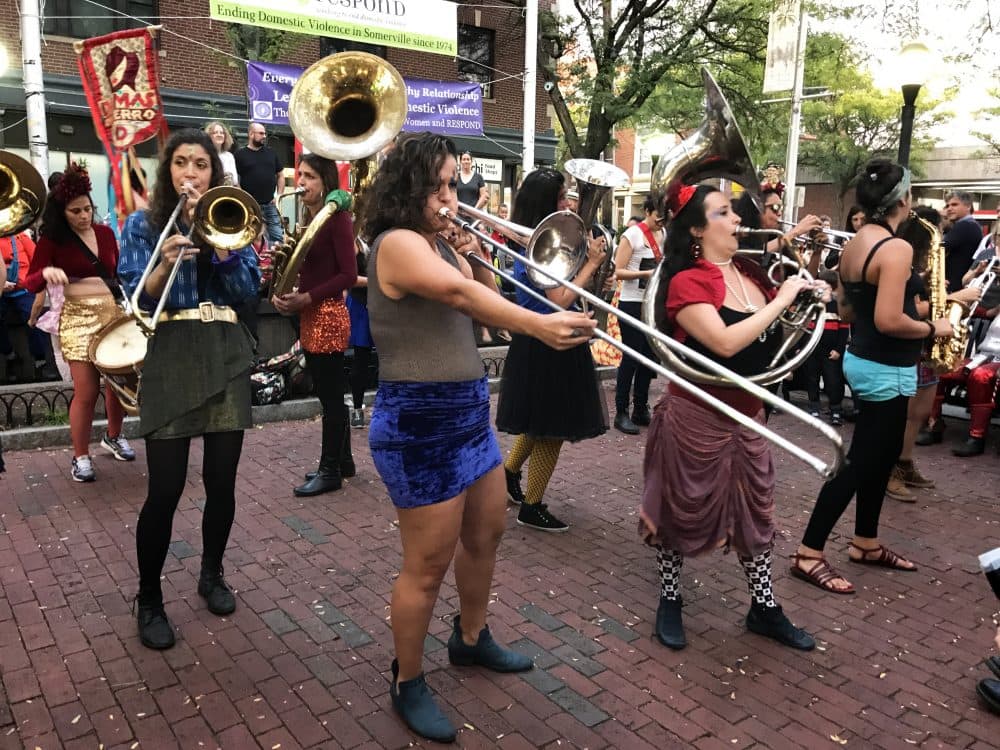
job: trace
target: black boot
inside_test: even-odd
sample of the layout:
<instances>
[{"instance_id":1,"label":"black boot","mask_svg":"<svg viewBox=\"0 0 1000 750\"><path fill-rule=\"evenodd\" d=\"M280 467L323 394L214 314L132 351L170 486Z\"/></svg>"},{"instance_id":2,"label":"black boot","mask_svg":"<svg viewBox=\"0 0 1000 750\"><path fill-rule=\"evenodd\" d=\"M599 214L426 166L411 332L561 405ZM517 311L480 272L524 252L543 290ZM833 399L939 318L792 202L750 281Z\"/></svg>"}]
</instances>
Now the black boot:
<instances>
[{"instance_id":1,"label":"black boot","mask_svg":"<svg viewBox=\"0 0 1000 750\"><path fill-rule=\"evenodd\" d=\"M614 420L614 427L621 432L630 435L637 435L640 431L636 425L629 417L626 411L618 411Z\"/></svg>"},{"instance_id":2,"label":"black boot","mask_svg":"<svg viewBox=\"0 0 1000 750\"><path fill-rule=\"evenodd\" d=\"M784 645L797 649L806 651L814 649L816 644L812 636L802 629L795 627L784 614L781 606L767 607L757 603L753 603L746 617L746 627L750 631L773 639Z\"/></svg>"},{"instance_id":3,"label":"black boot","mask_svg":"<svg viewBox=\"0 0 1000 750\"><path fill-rule=\"evenodd\" d=\"M340 458L340 474L342 478L350 478L356 475L356 468L351 449L351 429L347 420L349 411L345 405L344 410L343 437L341 445Z\"/></svg>"},{"instance_id":4,"label":"black boot","mask_svg":"<svg viewBox=\"0 0 1000 750\"><path fill-rule=\"evenodd\" d=\"M231 614L236 608L235 596L224 580L224 572L221 565L207 564L203 562L198 585L198 594L206 600L207 607L213 614L221 616Z\"/></svg>"},{"instance_id":5,"label":"black boot","mask_svg":"<svg viewBox=\"0 0 1000 750\"><path fill-rule=\"evenodd\" d=\"M672 600L661 596L656 618L655 635L662 644L674 650L680 650L686 647L686 638L683 627L681 610L683 601L679 598Z\"/></svg>"},{"instance_id":6,"label":"black boot","mask_svg":"<svg viewBox=\"0 0 1000 750\"><path fill-rule=\"evenodd\" d=\"M168 649L175 645L175 637L173 629L168 619L160 596L151 596L140 593L134 604L139 637L142 644L148 648L159 650Z\"/></svg>"},{"instance_id":7,"label":"black boot","mask_svg":"<svg viewBox=\"0 0 1000 750\"><path fill-rule=\"evenodd\" d=\"M302 485L297 487L293 491L296 496L303 497L308 497L342 489L342 480L338 463L324 456L321 460L319 469L315 476Z\"/></svg>"},{"instance_id":8,"label":"black boot","mask_svg":"<svg viewBox=\"0 0 1000 750\"><path fill-rule=\"evenodd\" d=\"M945 424L942 418L938 418L935 422L933 427L929 427L925 424L920 430L915 440L915 445L926 446L941 443L945 429Z\"/></svg>"},{"instance_id":9,"label":"black boot","mask_svg":"<svg viewBox=\"0 0 1000 750\"><path fill-rule=\"evenodd\" d=\"M651 416L649 408L646 404L640 406L637 404L633 409L631 419L634 424L640 426L649 426L651 422Z\"/></svg>"},{"instance_id":10,"label":"black boot","mask_svg":"<svg viewBox=\"0 0 1000 750\"><path fill-rule=\"evenodd\" d=\"M969 457L983 454L985 449L985 438L977 438L969 436L961 443L952 449L953 456L962 457Z\"/></svg>"}]
</instances>

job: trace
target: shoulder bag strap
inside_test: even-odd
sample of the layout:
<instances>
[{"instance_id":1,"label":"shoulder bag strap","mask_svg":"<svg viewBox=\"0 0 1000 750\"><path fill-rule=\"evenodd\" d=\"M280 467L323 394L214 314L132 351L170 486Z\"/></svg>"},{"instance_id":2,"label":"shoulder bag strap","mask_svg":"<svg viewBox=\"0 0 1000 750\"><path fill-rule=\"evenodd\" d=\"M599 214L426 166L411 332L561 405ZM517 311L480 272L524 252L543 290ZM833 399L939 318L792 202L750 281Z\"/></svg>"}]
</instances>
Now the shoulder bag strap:
<instances>
[{"instance_id":1,"label":"shoulder bag strap","mask_svg":"<svg viewBox=\"0 0 1000 750\"><path fill-rule=\"evenodd\" d=\"M125 299L125 295L117 281L108 271L98 258L82 239L79 235L73 232L73 236L78 246L94 267L96 273L105 283L116 302L122 303Z\"/></svg>"}]
</instances>

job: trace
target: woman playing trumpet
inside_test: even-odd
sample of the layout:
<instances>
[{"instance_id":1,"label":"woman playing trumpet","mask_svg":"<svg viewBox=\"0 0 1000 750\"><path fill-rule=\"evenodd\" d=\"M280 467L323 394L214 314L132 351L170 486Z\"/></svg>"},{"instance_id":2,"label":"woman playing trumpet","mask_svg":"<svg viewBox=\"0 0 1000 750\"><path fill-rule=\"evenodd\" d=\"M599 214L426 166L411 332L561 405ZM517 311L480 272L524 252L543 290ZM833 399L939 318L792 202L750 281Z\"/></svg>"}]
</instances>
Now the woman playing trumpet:
<instances>
[{"instance_id":1,"label":"woman playing trumpet","mask_svg":"<svg viewBox=\"0 0 1000 750\"><path fill-rule=\"evenodd\" d=\"M149 210L132 213L125 222L119 273L130 293L135 290L160 235L183 194L188 195L175 233L164 240L161 259L146 280L139 299L141 309L152 310L163 295L168 295L143 365L139 431L146 439L149 490L135 529L139 580L137 622L141 642L149 648L164 649L174 645L174 634L164 609L160 578L170 541L173 516L185 486L191 438L202 435L204 455L201 474L207 495L202 526L203 554L197 591L214 615L231 614L237 603L223 576L223 558L235 513L235 483L245 429L251 426L249 370L252 358L251 336L237 318L233 308L258 293L259 274L254 253L249 246L233 252L192 245L188 235L197 201L207 189L223 185L223 168L210 138L200 130L186 129L172 134L164 149ZM166 279L176 263L182 263L173 287L166 291Z\"/></svg>"},{"instance_id":2,"label":"woman playing trumpet","mask_svg":"<svg viewBox=\"0 0 1000 750\"><path fill-rule=\"evenodd\" d=\"M644 462L645 483L642 500L640 533L657 550L662 589L654 632L661 642L672 649L684 648L687 642L682 623L679 578L683 557L703 555L722 547L735 549L748 581L752 602L746 621L748 629L797 649L808 650L816 646L812 637L787 619L773 594L771 552L774 535L774 466L768 441L672 384L653 414ZM741 223L727 196L711 186L676 186L666 199L673 218L668 230L663 282L668 284L666 311L671 334L681 342L741 375L764 371L781 342L779 316L810 283L799 277L789 277L776 292L758 264L739 256L736 232ZM745 414L763 422L762 400L737 388L705 386L705 390Z\"/></svg>"},{"instance_id":3,"label":"woman playing trumpet","mask_svg":"<svg viewBox=\"0 0 1000 750\"><path fill-rule=\"evenodd\" d=\"M296 496L312 496L341 489L343 477L354 477L355 467L351 451L348 409L344 402L346 383L344 359L351 327L349 314L344 299L345 292L353 286L357 278L352 219L348 211L337 211L319 230L301 267L297 291L273 297L272 304L284 315L300 314L300 339L315 389L322 406L322 439L318 470L308 474L306 483L294 489ZM329 193L339 189L337 164L333 161L311 153L301 157L298 167L298 185L307 223L320 212Z\"/></svg>"}]
</instances>

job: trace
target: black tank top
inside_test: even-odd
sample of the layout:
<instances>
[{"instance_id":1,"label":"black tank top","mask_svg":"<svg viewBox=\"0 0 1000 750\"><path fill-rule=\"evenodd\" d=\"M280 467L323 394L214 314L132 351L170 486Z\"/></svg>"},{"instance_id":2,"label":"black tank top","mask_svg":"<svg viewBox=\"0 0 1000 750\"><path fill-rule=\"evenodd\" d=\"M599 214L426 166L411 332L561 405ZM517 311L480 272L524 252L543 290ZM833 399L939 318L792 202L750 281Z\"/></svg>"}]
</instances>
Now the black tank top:
<instances>
[{"instance_id":1,"label":"black tank top","mask_svg":"<svg viewBox=\"0 0 1000 750\"><path fill-rule=\"evenodd\" d=\"M852 342L847 350L856 356L886 365L904 367L918 363L924 339L904 339L884 334L877 329L874 320L874 310L878 287L866 281L868 267L876 251L886 242L895 238L890 236L882 239L872 247L863 265L859 281L847 281L841 278L846 297L854 311L854 320L852 324ZM903 312L915 320L920 320L916 309L915 298L923 288L923 281L916 272L912 270L904 291Z\"/></svg>"},{"instance_id":2,"label":"black tank top","mask_svg":"<svg viewBox=\"0 0 1000 750\"><path fill-rule=\"evenodd\" d=\"M762 335L757 337L746 347L730 358L722 358L689 334L684 343L690 348L708 357L738 374L746 376L758 374L768 368L783 339L783 332L779 322L775 320ZM754 313L742 312L723 306L718 313L727 327L740 322Z\"/></svg>"}]
</instances>

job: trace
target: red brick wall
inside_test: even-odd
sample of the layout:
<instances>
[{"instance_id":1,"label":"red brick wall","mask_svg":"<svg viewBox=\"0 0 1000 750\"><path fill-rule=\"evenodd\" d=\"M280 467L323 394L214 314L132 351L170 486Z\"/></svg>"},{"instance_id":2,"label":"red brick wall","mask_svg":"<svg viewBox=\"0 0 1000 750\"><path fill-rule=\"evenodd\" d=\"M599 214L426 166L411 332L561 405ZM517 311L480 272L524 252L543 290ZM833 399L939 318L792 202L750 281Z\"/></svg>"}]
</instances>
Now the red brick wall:
<instances>
[{"instance_id":1,"label":"red brick wall","mask_svg":"<svg viewBox=\"0 0 1000 750\"><path fill-rule=\"evenodd\" d=\"M168 87L234 95L245 94L238 67L241 63L198 44L163 31L160 36L160 62L162 83ZM523 69L523 48L524 22L519 11L493 8L472 9L464 5L458 9L458 22L476 25L478 10L480 26L496 29L494 67L506 73L520 73ZM449 57L388 48L387 58L405 76L457 81L457 61ZM517 78L494 83L494 99L484 102L484 121L487 125L519 129L522 125L522 86ZM202 19L176 20L168 18L164 23L165 28L227 52L230 48L224 32L225 23ZM72 48L72 40L50 36L42 49L43 68L47 73L73 75L77 73L76 56ZM14 10L15 0L4 0L5 11L0 14L0 43L5 44L12 62L21 59L19 19ZM306 66L319 59L319 38L298 35L292 48L281 63ZM208 16L208 0L159 0L160 16ZM539 83L536 87L536 130L547 130L552 127L546 107L548 99Z\"/></svg>"},{"instance_id":2,"label":"red brick wall","mask_svg":"<svg viewBox=\"0 0 1000 750\"><path fill-rule=\"evenodd\" d=\"M614 164L618 167L626 172L631 179L635 163L635 132L632 128L615 131L615 137L618 141L614 151Z\"/></svg>"}]
</instances>

